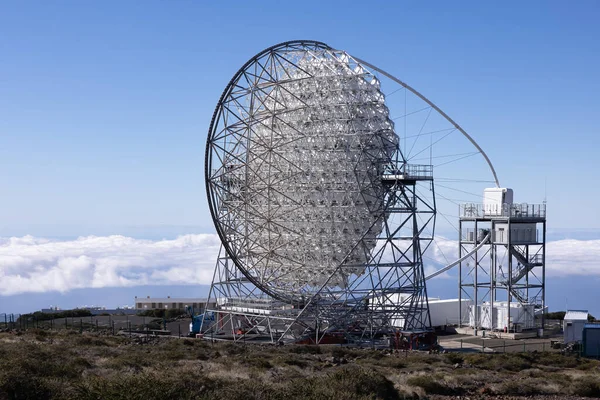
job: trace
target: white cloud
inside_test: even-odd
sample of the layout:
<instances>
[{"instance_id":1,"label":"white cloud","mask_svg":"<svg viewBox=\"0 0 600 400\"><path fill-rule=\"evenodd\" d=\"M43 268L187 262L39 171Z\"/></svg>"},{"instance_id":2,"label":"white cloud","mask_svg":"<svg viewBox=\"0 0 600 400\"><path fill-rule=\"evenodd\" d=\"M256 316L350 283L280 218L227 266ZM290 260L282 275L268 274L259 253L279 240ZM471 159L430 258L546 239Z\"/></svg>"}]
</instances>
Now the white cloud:
<instances>
[{"instance_id":1,"label":"white cloud","mask_svg":"<svg viewBox=\"0 0 600 400\"><path fill-rule=\"evenodd\" d=\"M28 236L17 238L0 238L0 294L4 296L30 292L68 291L72 289L134 286L143 285L210 284L220 243L216 234L197 234L181 236L172 240L150 241L121 236L83 237L69 241L60 241ZM547 244L547 276L582 275L600 275L600 240L569 240L552 241ZM457 259L457 242L440 237L431 246L425 258L426 275ZM445 272L440 278L453 278Z\"/></svg>"},{"instance_id":2,"label":"white cloud","mask_svg":"<svg viewBox=\"0 0 600 400\"><path fill-rule=\"evenodd\" d=\"M160 285L183 284L210 284L220 242L215 234L184 235L172 240L151 241L119 236L96 237L91 236L69 241L57 241L26 236L21 238L0 239L0 295L10 295L27 292L67 291L72 289L132 286L153 284Z\"/></svg>"},{"instance_id":3,"label":"white cloud","mask_svg":"<svg viewBox=\"0 0 600 400\"><path fill-rule=\"evenodd\" d=\"M600 275L600 240L577 240L568 239L550 242L547 245L547 255L546 266L547 273L551 276L580 275Z\"/></svg>"},{"instance_id":4,"label":"white cloud","mask_svg":"<svg viewBox=\"0 0 600 400\"><path fill-rule=\"evenodd\" d=\"M600 240L580 240L566 239L547 242L546 247L546 276L551 277L573 275L596 276L600 276ZM424 260L426 273L436 270L458 258L458 246L457 241L445 239L440 237L431 246L428 251ZM478 252L480 257L490 257L484 247ZM499 255L501 262L506 262L506 249ZM466 259L465 262L469 261L473 264L473 260ZM430 265L434 264L435 268Z\"/></svg>"}]
</instances>

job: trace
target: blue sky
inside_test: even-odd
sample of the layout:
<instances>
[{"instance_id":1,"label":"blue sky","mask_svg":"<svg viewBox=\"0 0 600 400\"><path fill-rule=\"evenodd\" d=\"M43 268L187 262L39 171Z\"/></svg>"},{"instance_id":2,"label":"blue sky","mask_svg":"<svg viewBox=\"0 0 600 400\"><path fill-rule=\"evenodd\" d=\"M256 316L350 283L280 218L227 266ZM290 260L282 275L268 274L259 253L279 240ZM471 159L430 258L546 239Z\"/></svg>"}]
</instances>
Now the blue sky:
<instances>
[{"instance_id":1,"label":"blue sky","mask_svg":"<svg viewBox=\"0 0 600 400\"><path fill-rule=\"evenodd\" d=\"M600 214L595 211L600 192L597 162L600 140L594 119L600 108L600 25L600 3L593 1L563 2L359 2L170 2L156 1L132 2L29 1L0 4L0 237L23 236L70 239L91 234L103 236L116 234L143 239L175 238L179 235L214 232L205 201L203 169L206 134L215 103L228 80L245 61L265 47L290 39L316 39L363 58L393 73L426 95L475 137L493 161L502 184L514 188L517 199L540 203L547 192L549 227L561 238L578 231L587 240L600 238Z\"/></svg>"}]
</instances>

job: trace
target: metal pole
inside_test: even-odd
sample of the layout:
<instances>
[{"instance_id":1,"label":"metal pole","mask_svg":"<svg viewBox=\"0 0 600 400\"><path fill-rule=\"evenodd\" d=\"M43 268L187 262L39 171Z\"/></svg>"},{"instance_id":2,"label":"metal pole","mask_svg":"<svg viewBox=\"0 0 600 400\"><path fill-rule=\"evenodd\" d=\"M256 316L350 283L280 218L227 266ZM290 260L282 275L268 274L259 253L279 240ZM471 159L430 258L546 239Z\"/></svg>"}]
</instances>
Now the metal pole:
<instances>
[{"instance_id":1,"label":"metal pole","mask_svg":"<svg viewBox=\"0 0 600 400\"><path fill-rule=\"evenodd\" d=\"M545 283L546 279L545 274L546 263L545 265L546 257L546 225L545 204L544 206L544 210L543 233L542 257L542 329L546 330L545 329L545 303L546 305L545 298L545 287L546 287Z\"/></svg>"},{"instance_id":2,"label":"metal pole","mask_svg":"<svg viewBox=\"0 0 600 400\"><path fill-rule=\"evenodd\" d=\"M509 210L509 215L507 221L507 238L508 260L508 275L507 306L507 319L508 333L511 329L511 313L512 291L512 282L513 274L512 265L513 265L512 261L513 257L511 252L512 248L511 219L511 213Z\"/></svg>"},{"instance_id":3,"label":"metal pole","mask_svg":"<svg viewBox=\"0 0 600 400\"><path fill-rule=\"evenodd\" d=\"M503 344L503 352L506 353L506 342L504 339Z\"/></svg>"},{"instance_id":4,"label":"metal pole","mask_svg":"<svg viewBox=\"0 0 600 400\"><path fill-rule=\"evenodd\" d=\"M478 275L478 261L477 252L475 252L474 257L474 300L473 304L474 308L475 330L477 332L478 330L483 328L482 325L481 316L479 312L478 304L478 288L479 284ZM474 246L477 247L478 233L478 222L475 218L473 235L474 241ZM489 319L492 320L493 312Z\"/></svg>"},{"instance_id":5,"label":"metal pole","mask_svg":"<svg viewBox=\"0 0 600 400\"><path fill-rule=\"evenodd\" d=\"M459 328L462 327L462 262L459 263L458 280L458 298L459 316L459 320L458 324ZM459 252L458 254L459 260L462 256L462 240L463 234L462 229L462 221L460 218L460 204L459 207ZM461 341L461 349L462 347L462 339Z\"/></svg>"}]
</instances>

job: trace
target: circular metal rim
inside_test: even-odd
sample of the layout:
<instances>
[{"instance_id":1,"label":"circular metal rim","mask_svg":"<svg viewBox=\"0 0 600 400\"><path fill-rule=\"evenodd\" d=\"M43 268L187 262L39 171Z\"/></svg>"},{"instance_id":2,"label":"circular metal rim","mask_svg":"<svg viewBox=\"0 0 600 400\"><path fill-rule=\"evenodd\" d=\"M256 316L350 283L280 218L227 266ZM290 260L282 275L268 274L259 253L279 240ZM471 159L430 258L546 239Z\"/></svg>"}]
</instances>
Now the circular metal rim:
<instances>
[{"instance_id":1,"label":"circular metal rim","mask_svg":"<svg viewBox=\"0 0 600 400\"><path fill-rule=\"evenodd\" d=\"M215 203L213 199L212 194L209 176L210 172L210 165L212 164L211 143L214 128L223 102L233 88L234 83L251 64L269 52L292 45L298 45L307 44L330 50L335 50L325 43L311 40L294 40L280 43L272 46L261 51L247 61L233 76L222 93L216 106L210 123L205 152L205 184L209 208L213 222L219 236L221 243L229 257L251 283L262 291L276 299L287 302L297 303L295 297L286 297L264 285L249 274L246 271L232 251L221 229L218 217L215 213Z\"/></svg>"}]
</instances>

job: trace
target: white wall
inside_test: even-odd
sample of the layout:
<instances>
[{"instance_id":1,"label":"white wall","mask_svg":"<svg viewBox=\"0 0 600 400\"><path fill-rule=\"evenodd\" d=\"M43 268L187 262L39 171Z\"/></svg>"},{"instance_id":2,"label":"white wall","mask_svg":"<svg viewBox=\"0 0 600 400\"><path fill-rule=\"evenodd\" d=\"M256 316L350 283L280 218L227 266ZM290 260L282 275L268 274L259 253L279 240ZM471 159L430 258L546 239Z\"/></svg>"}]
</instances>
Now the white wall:
<instances>
[{"instance_id":1,"label":"white wall","mask_svg":"<svg viewBox=\"0 0 600 400\"><path fill-rule=\"evenodd\" d=\"M456 325L459 321L459 299L435 300L431 300L429 300L429 308L432 327L440 327L446 325ZM467 299L462 299L462 312L463 324L467 323L469 316L469 307L472 303L472 301ZM402 328L404 325L404 319L402 318L392 319L391 325L397 327Z\"/></svg>"},{"instance_id":2,"label":"white wall","mask_svg":"<svg viewBox=\"0 0 600 400\"><path fill-rule=\"evenodd\" d=\"M492 311L491 304L485 304L477 306L479 324L480 328L503 330L506 328L514 329L513 325L510 325L508 319L508 303L495 303ZM517 324L523 329L530 329L535 327L535 314L533 305L520 305L515 303L511 303L510 312L512 324ZM474 316L475 307L469 307L469 326L475 327L475 314Z\"/></svg>"},{"instance_id":3,"label":"white wall","mask_svg":"<svg viewBox=\"0 0 600 400\"><path fill-rule=\"evenodd\" d=\"M513 244L524 243L537 243L537 227L535 223L511 223L511 241ZM496 223L494 226L494 241L497 243L507 243L508 239L508 224L502 223Z\"/></svg>"},{"instance_id":4,"label":"white wall","mask_svg":"<svg viewBox=\"0 0 600 400\"><path fill-rule=\"evenodd\" d=\"M564 339L564 343L568 343L576 341L582 341L583 330L584 326L587 321L579 320L563 320Z\"/></svg>"}]
</instances>

